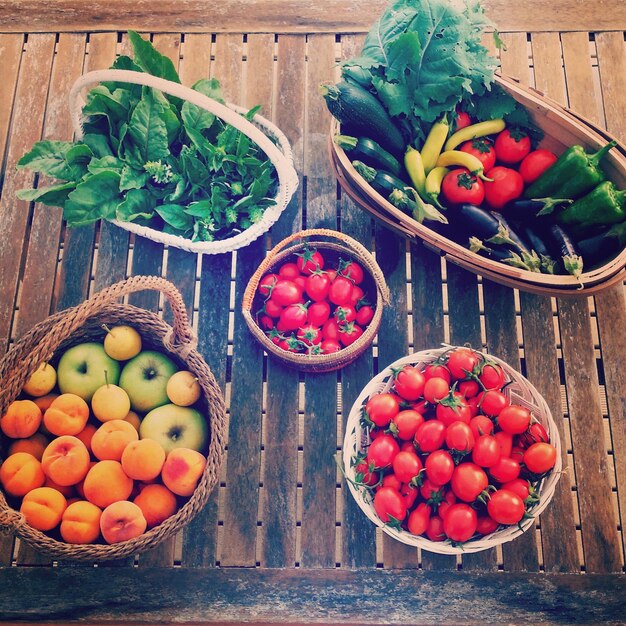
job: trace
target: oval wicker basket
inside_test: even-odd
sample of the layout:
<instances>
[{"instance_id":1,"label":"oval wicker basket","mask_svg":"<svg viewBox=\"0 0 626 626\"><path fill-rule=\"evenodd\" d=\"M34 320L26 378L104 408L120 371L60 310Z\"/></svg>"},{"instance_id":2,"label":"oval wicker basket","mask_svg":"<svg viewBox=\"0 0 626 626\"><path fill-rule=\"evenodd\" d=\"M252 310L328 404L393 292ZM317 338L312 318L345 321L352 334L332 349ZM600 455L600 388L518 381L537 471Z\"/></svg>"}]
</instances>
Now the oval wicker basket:
<instances>
[{"instance_id":1,"label":"oval wicker basket","mask_svg":"<svg viewBox=\"0 0 626 626\"><path fill-rule=\"evenodd\" d=\"M406 237L423 239L424 245L454 263L474 273L479 274L496 282L525 291L554 296L587 296L626 280L626 248L602 265L584 270L579 280L570 275L555 275L532 272L503 264L481 256L435 232L394 206L374 190L355 170L345 152L333 142L332 138L338 130L338 123L333 119L329 141L330 160L339 183L356 204L373 215L387 226ZM544 96L538 91L525 87L508 77L496 76L496 82L528 110L534 122L546 134L540 145L560 155L568 146L579 144L589 151L596 151L614 138L594 124ZM626 149L619 144L608 153L603 165L609 178L621 189L626 188Z\"/></svg>"},{"instance_id":2,"label":"oval wicker basket","mask_svg":"<svg viewBox=\"0 0 626 626\"><path fill-rule=\"evenodd\" d=\"M373 394L388 391L393 385L393 369L398 369L405 365L416 365L422 369L446 352L450 350L451 346L423 351L406 356L396 361L382 371L367 384L353 404L347 421L343 445L343 466L349 488L358 505L368 518L390 536L403 543L432 552L443 554L465 554L484 550L514 539L533 526L536 518L547 506L554 494L562 469L560 438L556 424L544 399L529 381L505 362L489 354L489 359L500 364L511 383L506 386L504 392L513 402L527 407L546 429L549 435L551 443L557 448L557 458L555 466L548 475L543 478L537 486L539 501L527 511L532 516L516 525L503 527L479 539L471 539L460 546L455 546L448 540L441 542L433 542L423 536L417 536L403 530L397 530L383 523L376 513L372 504L373 498L369 489L355 487L355 472L351 462L354 456L363 451L369 444L369 432L361 427L361 411L368 398Z\"/></svg>"},{"instance_id":3,"label":"oval wicker basket","mask_svg":"<svg viewBox=\"0 0 626 626\"><path fill-rule=\"evenodd\" d=\"M193 494L173 516L136 538L116 544L96 544L80 545L70 544L32 528L18 511L13 508L0 491L0 528L5 532L14 532L19 538L40 551L59 558L87 561L111 560L146 551L173 535L200 512L217 482L224 453L226 430L226 411L222 393L210 369L196 349L196 339L188 321L185 305L179 292L170 282L161 277L135 276L101 291L83 303L49 317L35 326L15 344L0 362L0 415L4 414L9 404L18 397L26 381L42 362L55 362L66 348L87 341L101 341L105 333L101 325L129 324L141 333L144 347L164 352L180 365L194 373L202 389L201 406L208 415L210 438L205 469ZM140 308L117 302L122 296L146 289L161 290L171 307L174 319L172 328L155 314Z\"/></svg>"},{"instance_id":4,"label":"oval wicker basket","mask_svg":"<svg viewBox=\"0 0 626 626\"><path fill-rule=\"evenodd\" d=\"M310 229L295 233L281 241L268 253L251 278L244 292L242 310L244 318L252 334L263 346L267 352L289 366L305 371L322 372L340 369L354 360L367 349L372 342L381 324L383 307L390 302L389 292L382 271L369 251L356 240L343 233L327 229ZM308 355L288 352L275 345L265 334L257 324L253 312L261 308L263 300L257 289L262 277L288 258L308 246L323 251L326 258L331 262L341 257L354 259L363 265L365 277L362 285L366 293L376 293L376 303L374 316L361 337L352 344L333 354ZM309 240L313 237L329 239L336 241ZM290 247L286 247L298 240L302 241Z\"/></svg>"},{"instance_id":5,"label":"oval wicker basket","mask_svg":"<svg viewBox=\"0 0 626 626\"><path fill-rule=\"evenodd\" d=\"M222 104L189 87L144 73L126 70L114 70L110 69L89 72L80 77L74 84L70 92L70 111L76 139L80 140L83 136L82 121L82 108L84 103L80 95L85 87L107 81L124 82L152 87L168 94L192 103L201 108L214 114L253 140L268 157L276 169L279 183L274 205L266 209L261 220L242 232L222 240L208 242L202 241L194 242L181 236L168 234L158 230L130 222L110 221L123 229L157 242L195 253L218 254L232 251L250 244L269 229L277 220L288 204L299 183L293 160L291 148L285 135L271 122L259 115L255 115L251 123L243 116L248 110L233 104Z\"/></svg>"}]
</instances>

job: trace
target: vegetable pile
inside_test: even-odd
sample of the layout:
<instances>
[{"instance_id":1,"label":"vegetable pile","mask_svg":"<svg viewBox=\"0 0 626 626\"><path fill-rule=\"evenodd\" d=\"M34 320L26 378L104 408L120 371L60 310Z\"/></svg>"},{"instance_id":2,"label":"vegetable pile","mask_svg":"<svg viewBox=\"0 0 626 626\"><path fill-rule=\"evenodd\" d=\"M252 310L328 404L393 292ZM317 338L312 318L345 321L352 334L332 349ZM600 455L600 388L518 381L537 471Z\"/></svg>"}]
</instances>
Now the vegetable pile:
<instances>
[{"instance_id":1,"label":"vegetable pile","mask_svg":"<svg viewBox=\"0 0 626 626\"><path fill-rule=\"evenodd\" d=\"M365 291L368 277L359 263L351 259L339 258L334 267L330 268L331 260L318 250L307 246L302 252L290 257L273 272L264 275L259 282L258 293L263 305L256 312L257 323L275 345L289 352L314 355L335 353L352 344L359 339L374 317L375 307L371 304Z\"/></svg>"},{"instance_id":2,"label":"vegetable pile","mask_svg":"<svg viewBox=\"0 0 626 626\"><path fill-rule=\"evenodd\" d=\"M398 0L389 6L368 34L361 55L342 64L342 80L336 85L323 84L320 89L330 112L342 125L333 141L347 153L357 173L390 203L445 237L487 258L532 272L571 274L578 278L587 268L604 263L626 245L626 194L605 178L600 161L614 145L613 141L591 156L580 146L571 146L560 157L541 147L542 133L532 122L526 110L493 81L496 61L480 43L481 33L492 26L475 0L460 7L446 0Z\"/></svg>"},{"instance_id":3,"label":"vegetable pile","mask_svg":"<svg viewBox=\"0 0 626 626\"><path fill-rule=\"evenodd\" d=\"M363 452L352 459L356 488L371 490L374 510L383 523L415 535L422 535L435 542L449 540L456 545L488 535L502 527L519 524L539 501L539 483L554 467L558 453L546 430L526 406L513 403L504 390L510 382L500 365L482 354L465 346L451 349L424 368L408 364L393 372L393 384L389 391L373 394L363 403L361 425L368 433L369 444Z\"/></svg>"},{"instance_id":4,"label":"vegetable pile","mask_svg":"<svg viewBox=\"0 0 626 626\"><path fill-rule=\"evenodd\" d=\"M104 219L132 222L195 241L209 241L225 239L245 230L262 219L265 208L274 205L277 186L275 169L259 147L238 130L193 104L164 94L152 88L116 82L101 84L89 91L83 109L85 138L77 142L39 141L17 164L65 182L46 187L18 191L20 199L62 207L69 226L78 226ZM148 73L177 83L181 82L172 62L136 33L129 31L129 37L135 57L119 56L111 68ZM192 89L223 103L218 81L202 79ZM259 109L255 106L245 117L250 121Z\"/></svg>"}]
</instances>

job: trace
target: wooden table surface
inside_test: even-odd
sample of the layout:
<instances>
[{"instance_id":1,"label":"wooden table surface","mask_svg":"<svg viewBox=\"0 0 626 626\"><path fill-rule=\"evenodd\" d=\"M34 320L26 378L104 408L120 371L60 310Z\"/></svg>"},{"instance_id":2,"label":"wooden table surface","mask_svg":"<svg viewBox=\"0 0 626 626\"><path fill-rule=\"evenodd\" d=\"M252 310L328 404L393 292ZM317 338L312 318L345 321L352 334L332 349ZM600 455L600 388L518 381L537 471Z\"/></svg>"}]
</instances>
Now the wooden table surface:
<instances>
[{"instance_id":1,"label":"wooden table surface","mask_svg":"<svg viewBox=\"0 0 626 626\"><path fill-rule=\"evenodd\" d=\"M135 558L96 566L52 561L9 536L0 536L0 620L199 622L502 623L626 623L623 523L626 519L626 303L623 284L590 298L556 299L513 291L448 264L416 242L409 243L376 224L339 192L325 151L330 120L316 86L337 74L336 60L357 54L364 33L385 3L354 0L224 2L109 1L91 2L5 0L0 7L0 355L40 320L131 274L165 275L181 289L199 336L199 347L224 390L230 415L228 449L220 483L203 512L177 538ZM107 223L66 230L59 210L15 200L15 191L33 184L32 174L14 169L18 159L38 138L72 139L66 96L73 82L83 71L106 67L128 46L123 32L130 27L151 34L154 44L177 64L185 85L207 76L219 77L229 100L246 105L263 104L263 111L289 136L302 182L297 194L268 237L234 254L199 257L137 238ZM553 500L532 531L500 548L457 558L410 549L380 534L355 505L332 459L341 448L344 421L357 394L376 371L409 352L439 345L443 341L486 348L526 374L545 397L561 430L565 469ZM386 310L374 349L338 373L302 375L267 358L250 336L239 310L244 285L270 245L303 226L339 228L373 248L384 271L395 303ZM621 0L557 0L552 2L492 0L484 3L507 45L501 56L502 70L596 121L626 143L626 43L626 4ZM133 304L161 311L158 295L146 292L130 299Z\"/></svg>"}]
</instances>

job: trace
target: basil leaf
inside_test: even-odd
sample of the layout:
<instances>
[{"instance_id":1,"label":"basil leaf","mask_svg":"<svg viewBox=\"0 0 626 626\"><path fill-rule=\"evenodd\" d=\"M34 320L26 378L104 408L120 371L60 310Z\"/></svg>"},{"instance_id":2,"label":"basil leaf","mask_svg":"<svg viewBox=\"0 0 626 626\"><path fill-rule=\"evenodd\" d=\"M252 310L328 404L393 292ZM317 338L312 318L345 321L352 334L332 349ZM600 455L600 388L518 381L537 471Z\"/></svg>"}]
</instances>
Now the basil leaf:
<instances>
[{"instance_id":1,"label":"basil leaf","mask_svg":"<svg viewBox=\"0 0 626 626\"><path fill-rule=\"evenodd\" d=\"M177 204L164 204L155 208L155 210L167 224L178 230L185 231L193 227L193 218L185 212L185 207Z\"/></svg>"},{"instance_id":2,"label":"basil leaf","mask_svg":"<svg viewBox=\"0 0 626 626\"><path fill-rule=\"evenodd\" d=\"M113 156L103 156L105 157L92 159L88 166L88 171L93 174L97 173L104 170L120 173L124 165L123 161Z\"/></svg>"},{"instance_id":3,"label":"basil leaf","mask_svg":"<svg viewBox=\"0 0 626 626\"><path fill-rule=\"evenodd\" d=\"M215 115L187 101L182 104L181 115L185 129L195 129L199 131L210 128L214 122L216 117Z\"/></svg>"},{"instance_id":4,"label":"basil leaf","mask_svg":"<svg viewBox=\"0 0 626 626\"><path fill-rule=\"evenodd\" d=\"M108 117L110 121L114 124L118 123L127 119L130 103L130 93L124 89L118 89L111 93L108 88L103 85L98 85L89 91L86 98L86 103L82 110L84 116L96 116L100 115Z\"/></svg>"},{"instance_id":5,"label":"basil leaf","mask_svg":"<svg viewBox=\"0 0 626 626\"><path fill-rule=\"evenodd\" d=\"M70 226L74 226L88 224L102 218L109 219L115 216L117 206L120 201L119 183L120 177L118 173L109 170L105 170L91 176L77 185L75 190L70 193L64 207L64 216Z\"/></svg>"},{"instance_id":6,"label":"basil leaf","mask_svg":"<svg viewBox=\"0 0 626 626\"><path fill-rule=\"evenodd\" d=\"M123 201L117 206L116 213L116 218L121 221L130 222L136 222L139 220L147 220L154 216L154 200L149 192L143 189L131 189L126 194Z\"/></svg>"},{"instance_id":7,"label":"basil leaf","mask_svg":"<svg viewBox=\"0 0 626 626\"><path fill-rule=\"evenodd\" d=\"M25 189L17 191L16 196L22 200L39 202L49 206L55 206L62 207L66 201L69 193L76 188L76 183L72 182L35 189Z\"/></svg>"},{"instance_id":8,"label":"basil leaf","mask_svg":"<svg viewBox=\"0 0 626 626\"><path fill-rule=\"evenodd\" d=\"M163 116L163 106L156 102L151 89L145 89L141 99L132 114L128 128L128 135L138 149L138 153L143 162L156 161L166 158L169 154L167 128Z\"/></svg>"},{"instance_id":9,"label":"basil leaf","mask_svg":"<svg viewBox=\"0 0 626 626\"><path fill-rule=\"evenodd\" d=\"M189 205L185 208L185 212L189 215L200 218L204 218L209 217L211 210L211 205L210 201L206 200L202 200L200 201L194 202Z\"/></svg>"},{"instance_id":10,"label":"basil leaf","mask_svg":"<svg viewBox=\"0 0 626 626\"><path fill-rule=\"evenodd\" d=\"M170 59L157 51L150 42L145 40L136 32L132 30L128 32L129 39L133 49L134 57L134 61L141 69L150 74L173 82L180 83L180 79L174 65Z\"/></svg>"},{"instance_id":11,"label":"basil leaf","mask_svg":"<svg viewBox=\"0 0 626 626\"><path fill-rule=\"evenodd\" d=\"M223 104L225 102L223 98L220 84L217 79L201 79L192 85L192 89L196 90L204 95L217 101Z\"/></svg>"},{"instance_id":12,"label":"basil leaf","mask_svg":"<svg viewBox=\"0 0 626 626\"><path fill-rule=\"evenodd\" d=\"M149 176L147 172L135 169L126 163L121 170L120 187L120 191L135 189L142 189L147 183Z\"/></svg>"},{"instance_id":13,"label":"basil leaf","mask_svg":"<svg viewBox=\"0 0 626 626\"><path fill-rule=\"evenodd\" d=\"M106 136L99 134L85 134L82 141L88 146L96 157L113 156L113 152Z\"/></svg>"},{"instance_id":14,"label":"basil leaf","mask_svg":"<svg viewBox=\"0 0 626 626\"><path fill-rule=\"evenodd\" d=\"M44 140L36 143L30 151L21 157L17 165L17 169L27 168L58 179L69 181L79 181L87 171L87 164L93 155L92 151L87 145L80 143Z\"/></svg>"}]
</instances>

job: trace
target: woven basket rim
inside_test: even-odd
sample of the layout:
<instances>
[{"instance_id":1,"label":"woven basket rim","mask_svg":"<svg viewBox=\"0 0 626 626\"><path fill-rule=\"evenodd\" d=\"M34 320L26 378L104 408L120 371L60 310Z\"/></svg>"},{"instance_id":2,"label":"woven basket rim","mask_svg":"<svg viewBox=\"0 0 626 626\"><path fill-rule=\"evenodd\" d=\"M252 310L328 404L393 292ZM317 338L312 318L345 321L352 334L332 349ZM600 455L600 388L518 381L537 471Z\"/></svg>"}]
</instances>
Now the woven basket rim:
<instances>
[{"instance_id":1,"label":"woven basket rim","mask_svg":"<svg viewBox=\"0 0 626 626\"><path fill-rule=\"evenodd\" d=\"M521 535L534 525L536 519L546 508L554 495L562 470L561 443L557 425L544 398L525 377L503 360L491 354L476 350L480 354L499 364L514 384L523 384L537 403L542 412L533 411L533 415L546 427L551 441L557 451L556 465L547 476L542 479L538 487L539 501L528 511L531 517L520 522L521 529L516 525L500 528L490 534L479 539L470 540L461 546L454 546L448 538L442 542L434 542L421 535L417 536L403 530L397 530L386 525L376 514L372 504L365 501L364 493L368 490L354 486L355 473L350 461L359 446L358 438L361 434L360 420L362 407L367 398L373 394L391 388L393 370L408 364L429 363L457 346L442 344L441 348L426 349L400 358L389 365L367 383L353 404L346 423L342 451L342 462L349 490L360 509L372 522L388 535L405 544L439 554L460 555L482 551L507 542ZM508 385L504 393L510 394L513 385Z\"/></svg>"}]
</instances>

